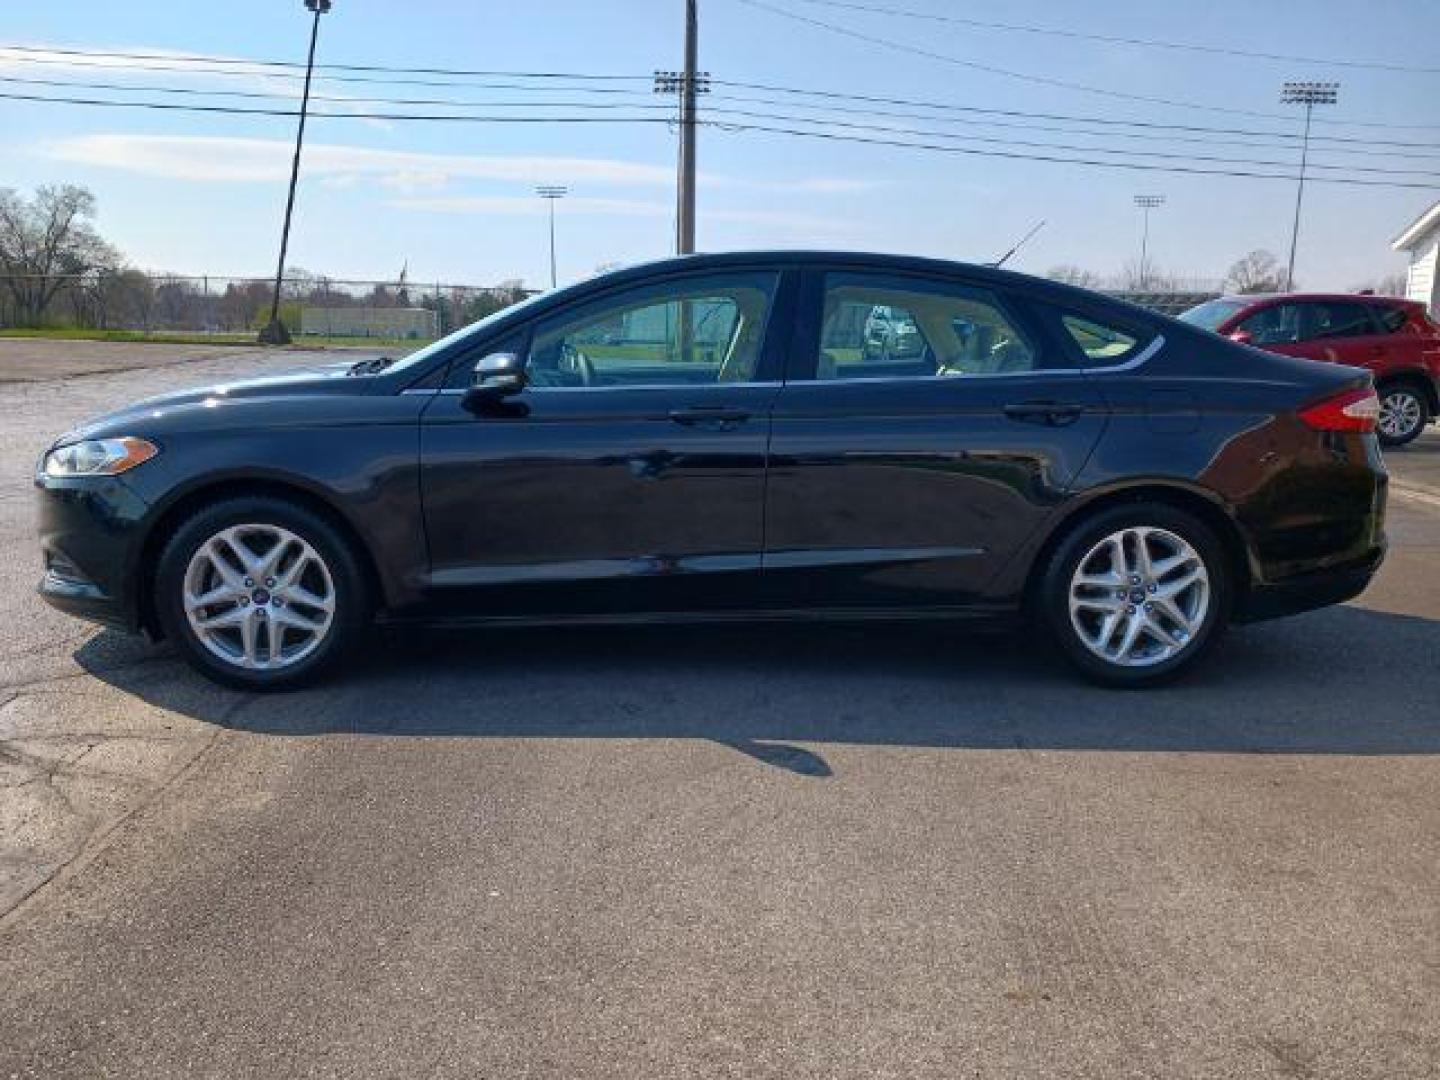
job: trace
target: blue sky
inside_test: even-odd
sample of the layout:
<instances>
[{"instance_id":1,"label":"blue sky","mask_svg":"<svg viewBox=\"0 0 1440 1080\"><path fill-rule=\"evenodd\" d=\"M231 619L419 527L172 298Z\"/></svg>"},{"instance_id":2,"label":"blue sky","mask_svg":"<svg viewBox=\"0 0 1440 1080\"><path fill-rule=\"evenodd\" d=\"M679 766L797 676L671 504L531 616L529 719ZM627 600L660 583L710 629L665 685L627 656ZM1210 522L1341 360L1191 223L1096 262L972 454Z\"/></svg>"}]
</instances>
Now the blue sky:
<instances>
[{"instance_id":1,"label":"blue sky","mask_svg":"<svg viewBox=\"0 0 1440 1080\"><path fill-rule=\"evenodd\" d=\"M1319 160L1436 174L1432 190L1310 185L1296 276L1305 287L1348 288L1404 266L1388 241L1440 195L1440 74L1372 70L1123 47L837 9L800 0L765 0L772 6L853 29L860 37L842 36L732 0L701 0L701 66L722 79L1016 110L1207 126L1296 131L1277 95L1283 79L1340 79L1342 103L1324 118L1410 127L1316 126L1319 134L1429 144L1408 160L1376 147ZM1285 181L1127 172L702 128L699 245L703 250L796 245L905 251L973 261L992 260L1041 217L1049 223L1013 263L1034 273L1064 262L1111 274L1137 255L1140 226L1135 193L1164 193L1168 203L1152 217L1152 255L1166 271L1214 277L1250 248L1287 249L1295 186ZM388 277L408 262L413 279L483 284L518 277L539 285L548 275L544 209L531 192L536 183L568 183L573 196L559 206L559 275L570 281L601 265L666 255L672 242L675 135L665 124L424 124L317 117L310 125L289 262L330 276ZM266 274L274 261L294 124L286 118L131 111L0 101L5 150L0 187L67 181L88 185L99 198L101 231L144 268L219 275ZM543 3L339 0L321 25L320 61L414 67L639 74L680 65L682 0L547 0ZM869 0L870 4L974 18L1326 58L1345 57L1440 68L1440 5L1431 0L1267 0L1034 2L1007 6L970 0ZM308 18L299 0L197 5L190 0L6 5L5 44L200 53L242 58L303 60ZM290 92L294 81L17 63L0 55L0 76ZM1125 93L1273 114L1276 119L1151 104L1024 81L879 46L881 37L967 61ZM319 83L324 95L528 100L524 91ZM1179 152L1187 146L972 126L968 135ZM1189 145L1199 153L1294 160L1292 149ZM852 116L850 122L936 128L924 121ZM47 95L65 91L10 83L0 89ZM778 111L774 106L723 103L716 94L706 105Z\"/></svg>"}]
</instances>

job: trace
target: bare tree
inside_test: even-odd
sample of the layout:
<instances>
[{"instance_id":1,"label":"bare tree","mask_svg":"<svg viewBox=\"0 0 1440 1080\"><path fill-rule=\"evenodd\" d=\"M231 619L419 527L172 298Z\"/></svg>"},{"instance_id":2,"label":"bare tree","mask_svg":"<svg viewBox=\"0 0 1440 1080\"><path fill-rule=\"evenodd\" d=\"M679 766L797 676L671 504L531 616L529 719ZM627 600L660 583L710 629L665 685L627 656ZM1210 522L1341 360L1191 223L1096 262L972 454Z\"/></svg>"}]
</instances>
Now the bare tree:
<instances>
[{"instance_id":1,"label":"bare tree","mask_svg":"<svg viewBox=\"0 0 1440 1080\"><path fill-rule=\"evenodd\" d=\"M13 303L17 320L26 325L38 325L58 293L77 278L98 269L117 266L120 260L117 252L96 233L90 223L95 213L95 198L87 189L72 185L38 187L32 200L27 200L10 188L0 189L0 275Z\"/></svg>"},{"instance_id":2,"label":"bare tree","mask_svg":"<svg viewBox=\"0 0 1440 1080\"><path fill-rule=\"evenodd\" d=\"M1402 271L1395 271L1382 276L1368 283L1356 286L1352 291L1359 293L1367 292L1378 296L1401 297L1406 295L1409 281L1407 272Z\"/></svg>"},{"instance_id":3,"label":"bare tree","mask_svg":"<svg viewBox=\"0 0 1440 1080\"><path fill-rule=\"evenodd\" d=\"M1175 290L1175 281L1171 276L1160 270L1148 259L1143 263L1137 258L1126 263L1122 269L1118 278L1118 283L1121 290L1127 292L1167 292Z\"/></svg>"},{"instance_id":4,"label":"bare tree","mask_svg":"<svg viewBox=\"0 0 1440 1080\"><path fill-rule=\"evenodd\" d=\"M1101 283L1100 275L1072 264L1064 264L1053 267L1043 275L1051 280L1080 287L1093 289L1098 287Z\"/></svg>"},{"instance_id":5,"label":"bare tree","mask_svg":"<svg viewBox=\"0 0 1440 1080\"><path fill-rule=\"evenodd\" d=\"M1227 272L1225 279L1225 287L1241 294L1251 294L1283 291L1285 287L1285 275L1275 255L1263 249L1258 249L1250 252L1234 263Z\"/></svg>"}]
</instances>

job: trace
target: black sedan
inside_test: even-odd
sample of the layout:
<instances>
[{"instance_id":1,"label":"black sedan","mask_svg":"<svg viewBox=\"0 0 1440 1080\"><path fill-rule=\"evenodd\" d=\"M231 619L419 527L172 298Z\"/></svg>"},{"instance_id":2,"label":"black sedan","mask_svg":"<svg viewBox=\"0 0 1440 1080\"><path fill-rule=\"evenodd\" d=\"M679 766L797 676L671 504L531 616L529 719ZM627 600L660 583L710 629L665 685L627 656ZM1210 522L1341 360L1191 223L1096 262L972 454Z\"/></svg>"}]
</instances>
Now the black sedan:
<instances>
[{"instance_id":1,"label":"black sedan","mask_svg":"<svg viewBox=\"0 0 1440 1080\"><path fill-rule=\"evenodd\" d=\"M81 617L170 639L200 671L235 687L276 688L309 679L341 658L370 623L479 624L1028 617L1089 677L1132 686L1173 676L1201 656L1228 622L1268 618L1346 600L1364 589L1383 557L1385 476L1374 433L1378 405L1367 372L1259 352L1083 290L987 268L904 257L794 252L696 256L628 269L527 301L394 363L371 361L190 391L138 403L60 437L36 470L46 600ZM914 326L923 348L878 349L868 332L877 310Z\"/></svg>"}]
</instances>

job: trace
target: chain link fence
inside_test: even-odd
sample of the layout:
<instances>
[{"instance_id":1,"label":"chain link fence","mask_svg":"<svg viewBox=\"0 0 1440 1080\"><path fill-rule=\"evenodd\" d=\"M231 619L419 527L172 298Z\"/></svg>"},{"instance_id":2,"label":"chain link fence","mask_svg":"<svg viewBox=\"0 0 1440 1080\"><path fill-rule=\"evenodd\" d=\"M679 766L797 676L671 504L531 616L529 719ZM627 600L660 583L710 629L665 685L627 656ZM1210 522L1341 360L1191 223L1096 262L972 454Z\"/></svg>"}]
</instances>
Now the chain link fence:
<instances>
[{"instance_id":1,"label":"chain link fence","mask_svg":"<svg viewBox=\"0 0 1440 1080\"><path fill-rule=\"evenodd\" d=\"M89 332L121 331L143 334L179 333L227 338L251 337L269 321L273 278L158 274L128 269L48 276L0 274L0 327ZM492 286L331 278L299 274L286 278L282 288L281 317L296 338L425 342L449 333L533 294L516 281ZM1143 289L1100 285L1101 291L1172 316L1220 294L1220 284L1200 278Z\"/></svg>"},{"instance_id":2,"label":"chain link fence","mask_svg":"<svg viewBox=\"0 0 1440 1080\"><path fill-rule=\"evenodd\" d=\"M252 335L269 321L274 285L273 278L159 274L130 269L69 275L0 275L0 328L212 335L220 338ZM307 275L286 277L281 291L281 317L298 340L310 337L424 341L444 335L532 295L518 281L489 286L331 278Z\"/></svg>"}]
</instances>

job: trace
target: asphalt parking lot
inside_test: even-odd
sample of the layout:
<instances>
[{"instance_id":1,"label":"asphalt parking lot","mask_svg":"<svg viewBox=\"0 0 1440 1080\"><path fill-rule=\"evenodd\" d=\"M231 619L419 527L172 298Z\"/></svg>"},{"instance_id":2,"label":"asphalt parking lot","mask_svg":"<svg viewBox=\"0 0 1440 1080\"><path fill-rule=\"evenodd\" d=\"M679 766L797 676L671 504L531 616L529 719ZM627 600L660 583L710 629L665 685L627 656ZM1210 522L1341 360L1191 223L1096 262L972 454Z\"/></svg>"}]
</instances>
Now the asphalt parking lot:
<instances>
[{"instance_id":1,"label":"asphalt parking lot","mask_svg":"<svg viewBox=\"0 0 1440 1080\"><path fill-rule=\"evenodd\" d=\"M109 364L91 373L4 382L7 342L0 345L0 827L0 1076L1087 1077L1422 1077L1440 1072L1440 432L1393 456L1392 553L1376 584L1353 604L1232 633L1194 679L1156 692L1112 693L1081 685L1022 639L933 627L736 628L439 634L380 639L346 678L290 696L249 696L208 685L160 648L72 622L39 603L29 475L43 443L76 419L146 393L304 361L248 350Z\"/></svg>"}]
</instances>

